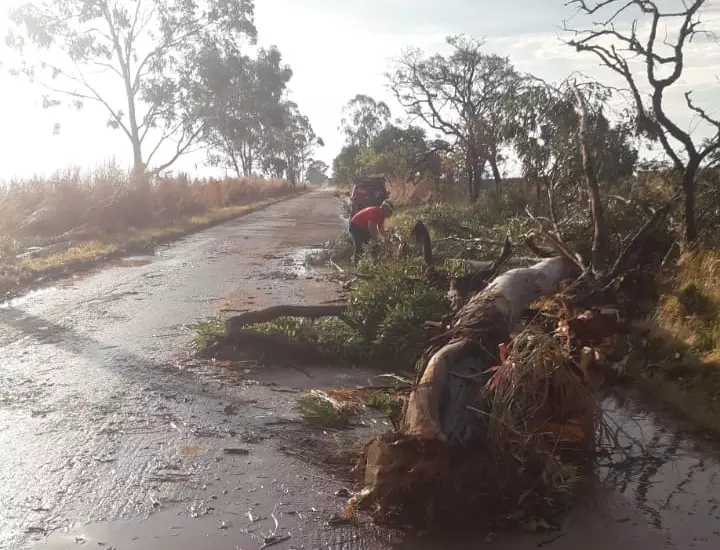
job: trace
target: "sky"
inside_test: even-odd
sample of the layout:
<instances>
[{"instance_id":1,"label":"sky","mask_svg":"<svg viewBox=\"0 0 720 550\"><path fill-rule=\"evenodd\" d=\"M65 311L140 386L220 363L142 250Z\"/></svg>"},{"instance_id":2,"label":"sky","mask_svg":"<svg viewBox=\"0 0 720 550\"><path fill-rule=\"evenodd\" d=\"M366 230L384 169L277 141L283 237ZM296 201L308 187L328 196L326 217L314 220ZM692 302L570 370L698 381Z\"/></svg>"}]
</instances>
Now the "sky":
<instances>
[{"instance_id":1,"label":"sky","mask_svg":"<svg viewBox=\"0 0 720 550\"><path fill-rule=\"evenodd\" d=\"M560 41L562 20L573 17L574 9L565 6L565 0L392 0L255 0L255 16L260 45L277 45L295 73L290 84L292 98L309 118L316 132L327 144L316 152L316 157L330 164L342 146L343 137L338 129L343 105L359 92L387 102L396 118L405 116L387 88L386 72L405 47L417 47L429 53L443 52L445 36L461 33L486 39L487 51L510 57L518 70L532 73L546 80L558 80L577 70L607 83L619 84L618 80L590 54L580 55ZM130 143L118 132L105 127L106 114L94 106L73 112L41 109L38 89L0 68L0 121L4 127L0 134L0 179L44 174L73 165L91 168L113 158L122 165L130 165ZM720 114L720 46L717 42L697 41L688 53L688 62L680 88L669 96L670 110L687 129L698 126L684 107L683 91L694 90L694 98L710 112ZM203 175L217 173L204 166L204 154L197 154L180 161L175 168ZM703 19L707 28L720 30L720 0L709 0ZM0 10L0 30L7 28L6 10L21 0L2 0ZM0 48L0 60L10 60L10 55L3 44ZM682 0L660 0L667 6L679 6ZM53 125L61 122L60 134L53 136Z\"/></svg>"}]
</instances>

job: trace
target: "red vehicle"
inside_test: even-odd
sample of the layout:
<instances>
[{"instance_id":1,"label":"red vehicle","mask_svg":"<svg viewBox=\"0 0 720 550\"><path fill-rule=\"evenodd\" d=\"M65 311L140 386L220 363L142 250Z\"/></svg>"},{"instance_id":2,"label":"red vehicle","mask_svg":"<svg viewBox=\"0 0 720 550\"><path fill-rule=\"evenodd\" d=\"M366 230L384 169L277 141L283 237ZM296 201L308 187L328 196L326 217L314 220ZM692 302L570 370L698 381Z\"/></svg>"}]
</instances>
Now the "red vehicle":
<instances>
[{"instance_id":1,"label":"red vehicle","mask_svg":"<svg viewBox=\"0 0 720 550\"><path fill-rule=\"evenodd\" d=\"M351 206L351 217L360 210L369 206L377 206L381 205L383 201L389 198L389 193L387 189L387 181L385 176L373 176L361 178L355 181L352 189L350 198Z\"/></svg>"}]
</instances>

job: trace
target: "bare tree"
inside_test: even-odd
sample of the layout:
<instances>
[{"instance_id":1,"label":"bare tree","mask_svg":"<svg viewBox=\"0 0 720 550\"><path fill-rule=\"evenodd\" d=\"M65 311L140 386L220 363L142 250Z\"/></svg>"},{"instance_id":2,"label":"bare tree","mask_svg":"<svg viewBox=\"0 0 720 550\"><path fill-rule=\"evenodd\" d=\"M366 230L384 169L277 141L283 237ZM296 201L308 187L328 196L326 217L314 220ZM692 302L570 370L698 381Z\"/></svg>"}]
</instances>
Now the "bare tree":
<instances>
[{"instance_id":1,"label":"bare tree","mask_svg":"<svg viewBox=\"0 0 720 550\"><path fill-rule=\"evenodd\" d=\"M569 28L566 21L565 28L574 33L574 38L567 42L581 52L590 52L597 56L605 66L617 73L627 82L637 107L640 127L653 139L659 140L681 178L685 216L685 239L691 243L697 241L698 233L695 203L697 174L705 161L720 148L720 121L694 102L690 90L684 94L688 109L709 126L714 134L710 139L696 140L689 131L683 130L666 112L666 91L680 80L685 66L685 48L695 37L712 35L701 27L700 13L707 0L694 0L683 3L683 9L676 11L661 11L657 1L649 0L569 0L568 5L576 6L580 14L596 17L607 12L607 17L592 23L590 29L581 30ZM675 40L668 39L665 25L672 22L680 22ZM636 16L627 30L621 30L620 19L634 12ZM638 75L629 64L638 58L644 66L644 75ZM642 79L646 79L651 89L648 99L642 91ZM647 36L641 36L644 23L648 23Z\"/></svg>"},{"instance_id":2,"label":"bare tree","mask_svg":"<svg viewBox=\"0 0 720 550\"><path fill-rule=\"evenodd\" d=\"M454 141L453 145L463 151L470 200L477 199L486 162L490 164L496 183L500 183L501 178L498 166L499 152L504 140L503 126L505 113L504 108L507 98L520 78L508 59L482 51L483 42L457 36L446 39L453 51L447 56L437 55L426 57L420 50L410 50L399 60L394 72L388 76L395 96L411 117L419 118L432 129L439 131Z\"/></svg>"}]
</instances>

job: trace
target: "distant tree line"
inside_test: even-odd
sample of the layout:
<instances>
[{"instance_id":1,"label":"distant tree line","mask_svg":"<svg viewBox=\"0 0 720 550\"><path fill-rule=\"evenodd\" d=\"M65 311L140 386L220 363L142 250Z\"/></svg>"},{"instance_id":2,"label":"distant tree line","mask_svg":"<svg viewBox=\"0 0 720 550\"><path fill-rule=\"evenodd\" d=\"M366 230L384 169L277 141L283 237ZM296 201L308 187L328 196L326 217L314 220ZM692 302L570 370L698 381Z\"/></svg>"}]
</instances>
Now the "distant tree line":
<instances>
[{"instance_id":1,"label":"distant tree line","mask_svg":"<svg viewBox=\"0 0 720 550\"><path fill-rule=\"evenodd\" d=\"M323 143L297 105L287 98L287 89L292 73L276 47L257 48L253 1L203 0L37 0L28 2L10 12L11 26L6 42L24 56L13 72L27 77L43 90L43 107L66 105L79 109L89 103L100 106L107 114L107 125L122 132L128 139L135 175L156 174L168 169L184 154L205 149L211 164L230 168L240 177L259 172L295 183L306 178L310 169L323 168L312 160L313 151Z\"/></svg>"}]
</instances>

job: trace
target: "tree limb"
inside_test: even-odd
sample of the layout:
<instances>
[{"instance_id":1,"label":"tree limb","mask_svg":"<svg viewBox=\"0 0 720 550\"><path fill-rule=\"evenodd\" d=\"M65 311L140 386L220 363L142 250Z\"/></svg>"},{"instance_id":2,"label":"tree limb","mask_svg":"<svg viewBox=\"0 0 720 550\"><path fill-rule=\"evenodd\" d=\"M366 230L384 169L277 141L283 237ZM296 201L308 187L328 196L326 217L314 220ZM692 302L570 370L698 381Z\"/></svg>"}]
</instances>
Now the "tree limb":
<instances>
[{"instance_id":1,"label":"tree limb","mask_svg":"<svg viewBox=\"0 0 720 550\"><path fill-rule=\"evenodd\" d=\"M264 323L285 317L302 317L309 318L332 317L344 317L346 310L346 305L315 305L311 306L295 305L282 305L278 306L274 306L261 310L248 312L228 318L225 323L225 330L226 336L231 337L240 330L250 325Z\"/></svg>"},{"instance_id":2,"label":"tree limb","mask_svg":"<svg viewBox=\"0 0 720 550\"><path fill-rule=\"evenodd\" d=\"M661 207L657 209L647 221L635 234L630 241L625 247L617 259L607 276L605 279L611 282L626 268L627 261L630 255L647 235L654 226L667 214L674 203L681 198L682 193L678 192L667 202Z\"/></svg>"}]
</instances>

